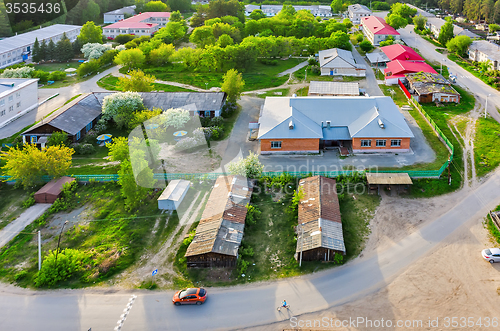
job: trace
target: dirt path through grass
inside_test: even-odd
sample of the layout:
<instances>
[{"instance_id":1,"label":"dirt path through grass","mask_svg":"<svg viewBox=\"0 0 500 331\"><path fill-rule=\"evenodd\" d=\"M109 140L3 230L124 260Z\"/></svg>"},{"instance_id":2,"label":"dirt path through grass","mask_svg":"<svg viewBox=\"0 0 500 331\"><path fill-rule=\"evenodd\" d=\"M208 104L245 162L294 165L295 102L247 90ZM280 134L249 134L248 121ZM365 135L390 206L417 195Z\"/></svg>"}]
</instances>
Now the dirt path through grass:
<instances>
[{"instance_id":1,"label":"dirt path through grass","mask_svg":"<svg viewBox=\"0 0 500 331\"><path fill-rule=\"evenodd\" d=\"M150 248L141 258L139 262L134 267L130 268L114 279L118 282L120 287L128 288L147 287L151 285L152 279L152 271L158 268L158 273L155 277L154 282L158 287L163 288L168 287L172 284L172 280L178 276L173 267L173 260L169 257L175 254L180 244L189 230L191 224L194 223L208 195L205 191L200 203L200 196L202 192L197 192L190 205L184 210L179 212L180 219L175 228L162 244L161 242L157 247ZM169 216L168 222L175 222L175 216Z\"/></svg>"}]
</instances>

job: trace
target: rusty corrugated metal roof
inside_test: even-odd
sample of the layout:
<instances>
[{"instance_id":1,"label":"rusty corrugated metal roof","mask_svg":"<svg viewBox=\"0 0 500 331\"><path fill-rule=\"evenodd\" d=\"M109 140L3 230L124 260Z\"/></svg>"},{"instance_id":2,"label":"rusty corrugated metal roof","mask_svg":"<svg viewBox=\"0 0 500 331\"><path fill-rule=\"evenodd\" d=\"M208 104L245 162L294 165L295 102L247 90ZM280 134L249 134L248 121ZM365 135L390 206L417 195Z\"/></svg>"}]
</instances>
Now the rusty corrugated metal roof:
<instances>
[{"instance_id":1,"label":"rusty corrugated metal roof","mask_svg":"<svg viewBox=\"0 0 500 331\"><path fill-rule=\"evenodd\" d=\"M342 225L339 205L336 188L336 183L334 179L319 176L315 176L304 179L299 182L299 187L304 193L304 197L300 200L298 211L299 234L297 244L297 252L323 247L345 252L345 247L343 239Z\"/></svg>"},{"instance_id":2,"label":"rusty corrugated metal roof","mask_svg":"<svg viewBox=\"0 0 500 331\"><path fill-rule=\"evenodd\" d=\"M220 176L215 183L204 210L194 238L187 251L185 256L193 256L212 252L229 255L237 256L243 233L246 215L247 211L246 206L250 201L252 190L250 183L246 178L239 176Z\"/></svg>"}]
</instances>

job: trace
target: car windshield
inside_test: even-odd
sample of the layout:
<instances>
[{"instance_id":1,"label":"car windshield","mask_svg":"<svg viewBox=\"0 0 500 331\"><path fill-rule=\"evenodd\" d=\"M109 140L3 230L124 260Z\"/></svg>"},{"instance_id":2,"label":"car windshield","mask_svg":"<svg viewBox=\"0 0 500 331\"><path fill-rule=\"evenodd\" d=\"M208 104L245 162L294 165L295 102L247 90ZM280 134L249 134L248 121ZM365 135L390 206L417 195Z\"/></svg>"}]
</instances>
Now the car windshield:
<instances>
[{"instance_id":1,"label":"car windshield","mask_svg":"<svg viewBox=\"0 0 500 331\"><path fill-rule=\"evenodd\" d=\"M485 249L485 254L489 256L493 254L491 252L489 249Z\"/></svg>"},{"instance_id":2,"label":"car windshield","mask_svg":"<svg viewBox=\"0 0 500 331\"><path fill-rule=\"evenodd\" d=\"M179 294L179 298L183 298L189 295L196 294L197 290L196 288L187 288L189 289L181 290Z\"/></svg>"}]
</instances>

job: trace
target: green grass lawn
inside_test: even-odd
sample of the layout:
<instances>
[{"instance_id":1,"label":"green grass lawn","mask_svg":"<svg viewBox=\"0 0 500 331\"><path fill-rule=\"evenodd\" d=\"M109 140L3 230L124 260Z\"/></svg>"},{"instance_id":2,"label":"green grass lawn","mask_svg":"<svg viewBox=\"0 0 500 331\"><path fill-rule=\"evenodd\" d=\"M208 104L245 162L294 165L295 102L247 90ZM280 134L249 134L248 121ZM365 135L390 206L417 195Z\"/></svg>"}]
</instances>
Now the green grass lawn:
<instances>
[{"instance_id":1,"label":"green grass lawn","mask_svg":"<svg viewBox=\"0 0 500 331\"><path fill-rule=\"evenodd\" d=\"M76 62L72 61L73 62L65 63L49 63L51 62L41 64L37 64L33 67L37 70L40 70L48 72L59 71L64 71L69 68L73 68L77 69L81 64L80 62Z\"/></svg>"},{"instance_id":2,"label":"green grass lawn","mask_svg":"<svg viewBox=\"0 0 500 331\"><path fill-rule=\"evenodd\" d=\"M224 73L216 72L193 72L186 69L179 65L169 65L161 68L153 67L145 67L144 70L145 73L154 75L158 80L169 81L173 81L202 88L220 87L223 81L223 77ZM287 81L288 75L281 77L277 77L277 74L291 68L304 61L304 59L291 58L284 61L279 59L276 66L262 64L258 61L249 71L241 73L245 84L244 91L249 91L279 86Z\"/></svg>"},{"instance_id":3,"label":"green grass lawn","mask_svg":"<svg viewBox=\"0 0 500 331\"><path fill-rule=\"evenodd\" d=\"M153 242L159 242L166 230L168 216L161 214L157 207L157 198L160 192L150 194L144 201L140 209L130 212L124 210L124 201L120 194L120 186L114 183L102 184L97 183L78 187L75 195L71 198L67 211L90 203L91 209L90 222L77 223L71 219L66 232L62 234L60 247L76 249L89 255L90 259L86 268L57 286L77 288L100 283L131 265L141 256L141 252ZM9 282L16 281L18 286L33 287L34 278L38 270L37 261L37 246L34 234L20 234L7 245L0 250L0 277ZM42 256L46 255L48 251L57 248L57 231L52 231L52 237L46 227L52 216L41 218L28 226L24 231L34 233L40 228L45 233L44 238L49 240L42 245ZM151 233L157 219L159 222L156 234ZM25 263L24 267L16 267L21 263ZM23 270L22 276L19 270Z\"/></svg>"},{"instance_id":4,"label":"green grass lawn","mask_svg":"<svg viewBox=\"0 0 500 331\"><path fill-rule=\"evenodd\" d=\"M500 163L500 124L490 117L485 118L483 117L479 117L476 123L476 132L474 144L474 159L476 167L477 176L480 177L485 175L497 167Z\"/></svg>"},{"instance_id":5,"label":"green grass lawn","mask_svg":"<svg viewBox=\"0 0 500 331\"><path fill-rule=\"evenodd\" d=\"M97 84L102 88L113 91L118 91L122 90L117 86L118 78L110 74L98 80ZM170 92L192 92L193 90L171 85L157 83L153 83L153 90L157 91Z\"/></svg>"},{"instance_id":6,"label":"green grass lawn","mask_svg":"<svg viewBox=\"0 0 500 331\"><path fill-rule=\"evenodd\" d=\"M309 91L309 87L308 86L303 88L302 88L296 91L297 96L307 96Z\"/></svg>"},{"instance_id":7,"label":"green grass lawn","mask_svg":"<svg viewBox=\"0 0 500 331\"><path fill-rule=\"evenodd\" d=\"M453 116L469 112L474 106L474 98L464 90L457 88L463 99L463 103L458 105L454 104L447 104L441 107L437 107L433 104L426 104L422 105L425 110L455 147L454 158L451 167L452 185L448 185L447 172L444 173L440 179L419 179L413 180L413 184L409 194L410 197L429 197L448 193L460 188L463 178L463 152L458 141L453 135L448 126L448 122ZM436 153L436 157L435 161L430 163L416 164L399 168L405 170L439 170L449 156L449 151L439 139L425 119L416 109L412 108L409 112L416 121L421 129L427 141ZM391 96L390 90L394 90L394 95L393 99L397 105L404 105L408 104L404 95L399 87L379 85L386 96Z\"/></svg>"}]
</instances>

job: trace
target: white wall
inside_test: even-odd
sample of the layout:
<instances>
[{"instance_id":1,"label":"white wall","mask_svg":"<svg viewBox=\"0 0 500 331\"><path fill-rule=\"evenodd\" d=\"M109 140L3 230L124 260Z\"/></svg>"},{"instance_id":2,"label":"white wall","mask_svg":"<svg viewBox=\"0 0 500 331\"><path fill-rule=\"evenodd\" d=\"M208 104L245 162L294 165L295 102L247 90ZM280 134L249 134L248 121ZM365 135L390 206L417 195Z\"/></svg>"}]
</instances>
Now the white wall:
<instances>
[{"instance_id":1,"label":"white wall","mask_svg":"<svg viewBox=\"0 0 500 331\"><path fill-rule=\"evenodd\" d=\"M15 88L6 95L1 97L0 102L0 127L4 126L13 119L21 115L25 112L33 109L38 106L38 80L34 80L29 84L19 89ZM9 79L9 81L15 81L15 79Z\"/></svg>"}]
</instances>

